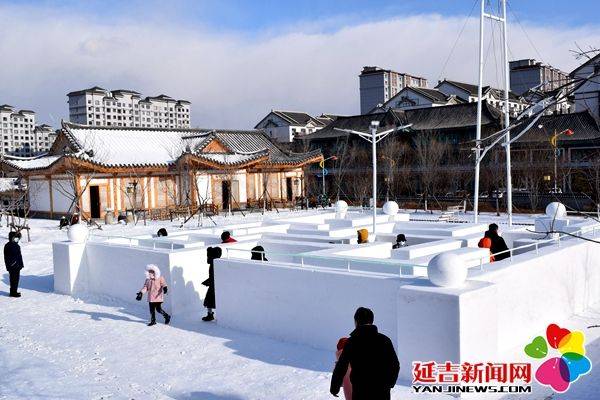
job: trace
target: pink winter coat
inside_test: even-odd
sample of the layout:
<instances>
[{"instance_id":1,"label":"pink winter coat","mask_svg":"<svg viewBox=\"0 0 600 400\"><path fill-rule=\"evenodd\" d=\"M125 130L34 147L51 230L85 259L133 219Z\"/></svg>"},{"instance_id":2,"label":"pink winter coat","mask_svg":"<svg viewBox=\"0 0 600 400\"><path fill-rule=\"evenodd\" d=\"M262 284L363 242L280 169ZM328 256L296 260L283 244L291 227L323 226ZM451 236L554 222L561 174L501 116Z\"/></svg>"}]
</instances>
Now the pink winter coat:
<instances>
[{"instance_id":1,"label":"pink winter coat","mask_svg":"<svg viewBox=\"0 0 600 400\"><path fill-rule=\"evenodd\" d=\"M140 291L144 293L148 292L148 302L163 302L164 298L163 293L163 287L167 286L165 279L161 275L157 278L148 278L146 279L142 288Z\"/></svg>"},{"instance_id":2,"label":"pink winter coat","mask_svg":"<svg viewBox=\"0 0 600 400\"><path fill-rule=\"evenodd\" d=\"M349 366L343 380L343 384L342 384L344 392L344 396L346 400L352 400L352 383L350 382L350 378L351 366ZM342 338L338 341L336 355L336 360L339 360L339 358L347 341L347 338Z\"/></svg>"}]
</instances>

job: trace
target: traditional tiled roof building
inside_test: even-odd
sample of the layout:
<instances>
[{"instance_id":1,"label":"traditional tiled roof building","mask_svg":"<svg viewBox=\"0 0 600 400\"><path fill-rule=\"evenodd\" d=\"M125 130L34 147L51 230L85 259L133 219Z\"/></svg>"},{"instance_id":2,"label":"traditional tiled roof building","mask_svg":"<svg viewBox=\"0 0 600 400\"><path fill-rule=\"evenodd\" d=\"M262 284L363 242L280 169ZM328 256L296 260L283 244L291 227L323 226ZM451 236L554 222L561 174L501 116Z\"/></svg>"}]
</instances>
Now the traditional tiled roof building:
<instances>
[{"instance_id":1,"label":"traditional tiled roof building","mask_svg":"<svg viewBox=\"0 0 600 400\"><path fill-rule=\"evenodd\" d=\"M116 212L134 208L149 210L183 206L213 205L219 208L243 207L266 196L271 200L291 201L304 194L302 166L319 161L323 158L318 150L307 153L292 153L282 150L261 130L176 129L125 127L95 127L63 122L62 129L47 156L32 159L4 160L1 167L6 174L26 177L29 181L31 210L39 215L54 217L66 214L75 208L89 217L100 218L108 211Z\"/></svg>"}]
</instances>

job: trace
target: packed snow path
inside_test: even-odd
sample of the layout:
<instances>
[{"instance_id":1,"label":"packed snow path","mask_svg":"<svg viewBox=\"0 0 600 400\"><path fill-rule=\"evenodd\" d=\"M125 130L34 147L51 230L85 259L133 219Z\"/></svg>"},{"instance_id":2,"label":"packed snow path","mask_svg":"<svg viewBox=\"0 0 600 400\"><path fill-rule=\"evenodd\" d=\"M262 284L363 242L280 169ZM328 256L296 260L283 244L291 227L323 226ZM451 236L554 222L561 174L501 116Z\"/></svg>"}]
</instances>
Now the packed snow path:
<instances>
[{"instance_id":1,"label":"packed snow path","mask_svg":"<svg viewBox=\"0 0 600 400\"><path fill-rule=\"evenodd\" d=\"M57 221L35 220L31 222L32 243L21 242L26 269L22 271L21 287L22 299L8 298L8 275L2 267L0 288L0 399L233 399L331 399L328 392L334 353L282 342L223 328L217 324L200 322L204 310L198 310L198 319L189 321L173 320L171 326L164 326L159 315L157 326L146 327L149 316L146 302L124 304L113 299L94 297L79 299L53 293L51 241L65 239L66 234L57 230ZM588 399L600 389L600 368L595 368L584 384L579 384L563 396L556 395L550 398ZM405 381L405 386L398 385L393 392L393 399L438 399L451 397L413 394ZM132 227L115 226L104 228L112 234L155 232L159 225ZM588 331L588 353L595 364L600 362L600 341L590 342L600 334L599 328L594 332ZM600 321L600 306L581 317L574 318L574 323L581 327ZM552 392L535 386L532 398L544 398ZM8 230L0 227L0 237L6 238ZM166 225L167 229L176 229L174 223ZM140 286L144 281L141 273ZM105 277L109 280L119 277Z\"/></svg>"}]
</instances>

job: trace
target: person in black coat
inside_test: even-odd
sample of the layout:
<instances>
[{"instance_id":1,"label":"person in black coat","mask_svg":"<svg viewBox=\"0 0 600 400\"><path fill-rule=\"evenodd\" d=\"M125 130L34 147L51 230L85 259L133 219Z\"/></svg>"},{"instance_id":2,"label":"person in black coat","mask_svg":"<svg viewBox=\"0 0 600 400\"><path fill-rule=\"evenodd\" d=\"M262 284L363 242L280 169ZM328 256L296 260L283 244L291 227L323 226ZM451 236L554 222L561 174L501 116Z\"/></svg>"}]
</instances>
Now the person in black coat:
<instances>
[{"instance_id":1,"label":"person in black coat","mask_svg":"<svg viewBox=\"0 0 600 400\"><path fill-rule=\"evenodd\" d=\"M352 332L336 364L331 381L330 393L337 397L349 365L351 366L350 379L352 386L352 400L390 400L390 389L395 385L400 369L399 362L391 340L386 336L378 332L377 327L373 325L374 317L373 312L367 308L359 307L354 316L356 329Z\"/></svg>"},{"instance_id":2,"label":"person in black coat","mask_svg":"<svg viewBox=\"0 0 600 400\"><path fill-rule=\"evenodd\" d=\"M9 297L21 297L21 295L18 291L18 287L20 276L20 271L24 266L20 247L18 243L21 237L20 232L9 232L8 242L4 247L4 259L6 268L9 273L10 289Z\"/></svg>"},{"instance_id":3,"label":"person in black coat","mask_svg":"<svg viewBox=\"0 0 600 400\"><path fill-rule=\"evenodd\" d=\"M510 252L506 252L501 254L496 253L508 250L508 247L505 242L503 238L498 234L498 225L494 223L489 225L489 229L486 233L486 237L490 238L492 242L492 245L490 250L493 255L494 253L494 260L499 261L510 257Z\"/></svg>"},{"instance_id":4,"label":"person in black coat","mask_svg":"<svg viewBox=\"0 0 600 400\"><path fill-rule=\"evenodd\" d=\"M214 280L214 260L221 257L222 253L222 249L219 247L207 247L207 262L209 265L209 278L202 283L205 286L209 286L204 300L204 305L207 309L207 315L201 319L206 322L214 320L214 310L216 307L215 291Z\"/></svg>"},{"instance_id":5,"label":"person in black coat","mask_svg":"<svg viewBox=\"0 0 600 400\"><path fill-rule=\"evenodd\" d=\"M251 249L251 260L268 261L266 257L265 256L265 251L263 247L259 245L260 246L256 246Z\"/></svg>"}]
</instances>

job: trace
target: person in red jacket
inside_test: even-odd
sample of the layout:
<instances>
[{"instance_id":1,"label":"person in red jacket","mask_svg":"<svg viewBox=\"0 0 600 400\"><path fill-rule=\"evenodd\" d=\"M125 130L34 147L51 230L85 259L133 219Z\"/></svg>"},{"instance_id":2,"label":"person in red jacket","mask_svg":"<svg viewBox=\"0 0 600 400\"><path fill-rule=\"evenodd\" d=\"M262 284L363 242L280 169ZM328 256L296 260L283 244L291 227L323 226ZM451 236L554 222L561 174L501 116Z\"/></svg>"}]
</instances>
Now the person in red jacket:
<instances>
[{"instance_id":1,"label":"person in red jacket","mask_svg":"<svg viewBox=\"0 0 600 400\"><path fill-rule=\"evenodd\" d=\"M346 400L352 400L352 385L350 381L351 366L348 366L348 369L343 379L342 388L343 386L344 396ZM342 338L340 338L337 344L336 361L339 359L346 344L348 340L347 336Z\"/></svg>"},{"instance_id":2,"label":"person in red jacket","mask_svg":"<svg viewBox=\"0 0 600 400\"><path fill-rule=\"evenodd\" d=\"M233 243L237 242L231 235L229 231L224 231L221 235L222 244L223 243Z\"/></svg>"},{"instance_id":3,"label":"person in red jacket","mask_svg":"<svg viewBox=\"0 0 600 400\"><path fill-rule=\"evenodd\" d=\"M492 246L492 240L489 235L489 231L486 231L483 238L479 240L478 247L481 248L485 248L490 249L490 262L494 262L495 258L492 254L491 250Z\"/></svg>"}]
</instances>

